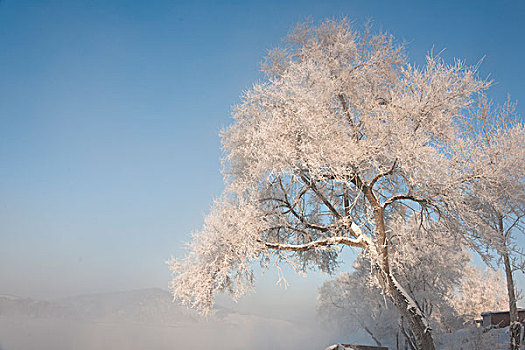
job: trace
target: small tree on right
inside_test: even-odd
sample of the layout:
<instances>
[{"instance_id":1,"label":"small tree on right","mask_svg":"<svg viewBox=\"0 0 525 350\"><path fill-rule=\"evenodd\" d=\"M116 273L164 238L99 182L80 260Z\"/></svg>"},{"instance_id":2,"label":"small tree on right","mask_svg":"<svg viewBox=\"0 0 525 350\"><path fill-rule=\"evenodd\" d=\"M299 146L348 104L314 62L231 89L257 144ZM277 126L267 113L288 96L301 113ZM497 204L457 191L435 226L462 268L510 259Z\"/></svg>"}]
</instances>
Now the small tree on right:
<instances>
[{"instance_id":1,"label":"small tree on right","mask_svg":"<svg viewBox=\"0 0 525 350\"><path fill-rule=\"evenodd\" d=\"M508 100L502 107L496 108L485 96L481 94L471 120L466 127L467 141L465 145L471 165L472 178L466 191L464 203L470 208L463 211L465 220L474 237L489 249L496 250L503 265L506 279L510 317L510 350L517 350L520 346L521 325L518 318L513 272L519 269L523 270L522 253L515 241L518 234L523 234L523 218L525 214L525 127L517 118L515 112L515 105Z\"/></svg>"}]
</instances>

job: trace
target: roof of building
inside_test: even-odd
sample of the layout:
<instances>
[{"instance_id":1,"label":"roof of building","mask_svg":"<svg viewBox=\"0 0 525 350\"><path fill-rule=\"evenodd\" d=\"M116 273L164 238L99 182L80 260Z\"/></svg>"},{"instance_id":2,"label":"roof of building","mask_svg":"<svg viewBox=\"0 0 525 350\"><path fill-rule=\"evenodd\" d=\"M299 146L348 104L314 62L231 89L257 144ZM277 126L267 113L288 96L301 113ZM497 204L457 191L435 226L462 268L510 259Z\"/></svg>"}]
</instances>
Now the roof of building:
<instances>
[{"instance_id":1,"label":"roof of building","mask_svg":"<svg viewBox=\"0 0 525 350\"><path fill-rule=\"evenodd\" d=\"M509 313L508 309L507 311L490 311L481 313L481 316L487 316L493 314L502 314ZM525 312L525 309L523 308L518 308L518 312Z\"/></svg>"}]
</instances>

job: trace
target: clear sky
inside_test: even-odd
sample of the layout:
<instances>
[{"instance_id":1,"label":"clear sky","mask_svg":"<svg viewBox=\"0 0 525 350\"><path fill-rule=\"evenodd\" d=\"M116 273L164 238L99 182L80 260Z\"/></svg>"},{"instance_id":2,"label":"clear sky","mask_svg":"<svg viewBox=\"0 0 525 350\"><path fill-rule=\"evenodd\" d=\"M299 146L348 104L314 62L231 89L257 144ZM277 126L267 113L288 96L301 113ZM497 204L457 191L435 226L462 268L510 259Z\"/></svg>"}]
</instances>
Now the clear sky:
<instances>
[{"instance_id":1,"label":"clear sky","mask_svg":"<svg viewBox=\"0 0 525 350\"><path fill-rule=\"evenodd\" d=\"M48 297L149 287L166 287L170 278L164 260L183 253L183 244L200 225L211 201L223 188L220 172L220 129L231 122L229 111L243 91L260 78L259 63L269 48L276 46L294 24L307 18L348 17L359 25L372 18L376 29L389 31L399 40L407 43L407 53L411 62L422 63L426 52L445 50L442 56L463 58L471 65L485 57L479 75L495 80L490 96L501 102L508 93L520 103L518 110L522 116L525 104L525 20L525 1L233 1L3 0L0 4L0 293L34 297ZM312 280L292 277L291 293L313 295L323 278L316 275ZM270 271L262 280L259 298L283 297L280 291L273 292L276 275Z\"/></svg>"}]
</instances>

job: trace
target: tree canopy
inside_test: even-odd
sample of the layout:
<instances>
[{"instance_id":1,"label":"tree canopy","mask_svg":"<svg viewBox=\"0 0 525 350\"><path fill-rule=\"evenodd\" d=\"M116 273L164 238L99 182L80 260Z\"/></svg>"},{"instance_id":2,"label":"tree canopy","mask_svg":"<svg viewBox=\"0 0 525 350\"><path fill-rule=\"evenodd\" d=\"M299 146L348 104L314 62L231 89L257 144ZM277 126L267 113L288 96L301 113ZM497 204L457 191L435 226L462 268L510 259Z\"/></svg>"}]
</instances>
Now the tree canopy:
<instances>
[{"instance_id":1,"label":"tree canopy","mask_svg":"<svg viewBox=\"0 0 525 350\"><path fill-rule=\"evenodd\" d=\"M201 231L195 233L187 257L168 261L174 276L171 286L175 298L205 311L212 307L215 293L227 291L236 298L254 287L254 278L250 263L259 260L263 265L288 263L301 272L314 267L329 273L335 272L342 246L361 250L368 258L381 290L405 317L415 337L418 348L434 349L431 330L424 312L399 280L391 261L404 245L394 244L409 216L418 220L423 231L443 232L437 238L443 247L478 238L474 231L464 228L467 216L462 212L470 205L464 193L471 193L469 186L478 175L471 165L470 141L465 132L479 94L491 84L477 77L476 69L457 60L450 64L435 56L429 56L423 68L408 63L402 48L388 34L354 31L346 20L329 20L318 24L299 24L286 38L282 47L270 51L262 66L266 78L243 94L242 101L232 109L234 122L221 133L224 155L223 162L226 187L222 196L215 201Z\"/></svg>"}]
</instances>

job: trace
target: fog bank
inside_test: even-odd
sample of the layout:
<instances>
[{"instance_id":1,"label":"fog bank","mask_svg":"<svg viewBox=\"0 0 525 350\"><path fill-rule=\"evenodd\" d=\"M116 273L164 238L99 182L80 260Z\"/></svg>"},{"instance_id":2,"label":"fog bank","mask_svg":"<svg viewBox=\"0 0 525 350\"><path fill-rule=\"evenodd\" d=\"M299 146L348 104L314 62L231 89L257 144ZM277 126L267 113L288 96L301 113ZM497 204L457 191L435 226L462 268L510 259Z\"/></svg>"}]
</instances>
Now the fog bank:
<instances>
[{"instance_id":1,"label":"fog bank","mask_svg":"<svg viewBox=\"0 0 525 350\"><path fill-rule=\"evenodd\" d=\"M0 295L0 350L22 349L27 350L66 350L75 349L79 350L106 349L118 350L153 349L222 349L226 350L243 349L322 349L336 340L334 335L310 320L299 322L245 313L240 313L228 308L216 307L207 321L194 312L171 302L169 292L158 289L149 289L127 292L91 295L62 299L55 301L42 301Z\"/></svg>"}]
</instances>

